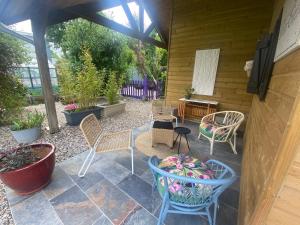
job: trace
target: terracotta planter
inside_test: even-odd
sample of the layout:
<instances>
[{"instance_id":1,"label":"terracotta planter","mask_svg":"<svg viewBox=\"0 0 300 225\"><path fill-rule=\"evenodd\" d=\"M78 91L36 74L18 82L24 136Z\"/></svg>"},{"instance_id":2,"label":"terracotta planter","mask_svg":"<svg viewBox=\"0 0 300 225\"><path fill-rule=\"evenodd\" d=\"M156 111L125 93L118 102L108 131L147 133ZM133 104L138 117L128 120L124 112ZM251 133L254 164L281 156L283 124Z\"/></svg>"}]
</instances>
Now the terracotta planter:
<instances>
[{"instance_id":1,"label":"terracotta planter","mask_svg":"<svg viewBox=\"0 0 300 225\"><path fill-rule=\"evenodd\" d=\"M55 163L55 146L51 144L32 144L31 147L34 148L34 153L42 157L42 159L32 164L16 170L7 172L0 173L0 178L3 183L16 192L21 195L25 195L33 193L40 190L44 187L50 182L52 173L54 169Z\"/></svg>"}]
</instances>

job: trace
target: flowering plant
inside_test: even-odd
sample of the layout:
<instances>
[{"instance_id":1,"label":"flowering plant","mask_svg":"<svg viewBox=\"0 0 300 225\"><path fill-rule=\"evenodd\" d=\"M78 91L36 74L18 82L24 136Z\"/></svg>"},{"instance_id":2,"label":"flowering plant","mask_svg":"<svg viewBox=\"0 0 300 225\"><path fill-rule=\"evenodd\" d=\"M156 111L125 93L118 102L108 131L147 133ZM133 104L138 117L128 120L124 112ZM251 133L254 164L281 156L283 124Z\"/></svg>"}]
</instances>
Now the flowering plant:
<instances>
[{"instance_id":1,"label":"flowering plant","mask_svg":"<svg viewBox=\"0 0 300 225\"><path fill-rule=\"evenodd\" d=\"M79 107L74 103L70 104L69 104L64 107L64 110L67 111L72 112L76 111Z\"/></svg>"}]
</instances>

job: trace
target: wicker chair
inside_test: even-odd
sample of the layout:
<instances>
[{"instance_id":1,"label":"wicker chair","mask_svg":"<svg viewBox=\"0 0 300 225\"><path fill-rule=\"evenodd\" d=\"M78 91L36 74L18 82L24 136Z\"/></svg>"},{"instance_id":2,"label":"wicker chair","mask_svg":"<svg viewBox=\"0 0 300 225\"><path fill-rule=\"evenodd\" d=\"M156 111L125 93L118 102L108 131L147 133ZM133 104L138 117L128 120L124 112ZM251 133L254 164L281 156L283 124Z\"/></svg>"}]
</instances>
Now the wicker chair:
<instances>
[{"instance_id":1,"label":"wicker chair","mask_svg":"<svg viewBox=\"0 0 300 225\"><path fill-rule=\"evenodd\" d=\"M213 148L214 142L228 142L233 150L234 154L237 154L236 147L236 132L239 127L244 119L244 114L240 112L234 111L222 111L220 112L216 112L203 117L200 124L199 129L199 134L198 138L200 139L201 135L207 138L210 142L210 154L213 154ZM217 120L221 117L221 121ZM232 141L233 138L233 143Z\"/></svg>"},{"instance_id":2,"label":"wicker chair","mask_svg":"<svg viewBox=\"0 0 300 225\"><path fill-rule=\"evenodd\" d=\"M132 135L131 130L127 130L119 132L104 134L98 121L94 114L90 114L81 121L80 128L90 148L90 151L87 156L82 166L79 171L78 176L80 177L84 177L91 164L96 153L112 151L121 150L125 150L129 149L131 152L131 157L132 175L134 172L133 149L131 146L132 139Z\"/></svg>"},{"instance_id":3,"label":"wicker chair","mask_svg":"<svg viewBox=\"0 0 300 225\"><path fill-rule=\"evenodd\" d=\"M152 111L150 117L151 117L151 121L169 121L173 122L174 118L175 119L176 125L177 128L178 124L177 117L173 115L173 107L171 106L166 106L166 104L164 100L160 100L160 99L158 100L153 100L152 103Z\"/></svg>"},{"instance_id":4,"label":"wicker chair","mask_svg":"<svg viewBox=\"0 0 300 225\"><path fill-rule=\"evenodd\" d=\"M163 200L157 225L162 225L168 213L186 214L193 215L198 215L207 217L209 225L216 225L216 219L218 204L218 198L224 191L227 188L236 180L235 172L228 166L216 160L209 160L205 163L215 175L215 179L198 179L180 176L167 172L157 167L160 161L155 155L149 159L148 163L154 178L154 187L157 188L160 195ZM175 187L180 187L174 191ZM213 207L212 210L209 208Z\"/></svg>"}]
</instances>

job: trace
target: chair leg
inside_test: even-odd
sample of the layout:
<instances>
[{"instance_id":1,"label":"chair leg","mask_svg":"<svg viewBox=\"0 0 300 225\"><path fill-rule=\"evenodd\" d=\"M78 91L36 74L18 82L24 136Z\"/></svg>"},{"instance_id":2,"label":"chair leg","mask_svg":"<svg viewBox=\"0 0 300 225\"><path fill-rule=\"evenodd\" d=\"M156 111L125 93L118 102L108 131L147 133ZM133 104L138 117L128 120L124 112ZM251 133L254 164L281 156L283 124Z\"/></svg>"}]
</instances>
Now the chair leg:
<instances>
[{"instance_id":1,"label":"chair leg","mask_svg":"<svg viewBox=\"0 0 300 225\"><path fill-rule=\"evenodd\" d=\"M236 153L237 155L236 146L236 134L233 134L233 137L230 139L228 141L235 155ZM233 138L233 144L231 140L231 139Z\"/></svg>"},{"instance_id":2,"label":"chair leg","mask_svg":"<svg viewBox=\"0 0 300 225\"><path fill-rule=\"evenodd\" d=\"M213 221L213 225L217 224L216 223L217 210L218 206L218 202L215 202L214 205L214 210Z\"/></svg>"},{"instance_id":3,"label":"chair leg","mask_svg":"<svg viewBox=\"0 0 300 225\"><path fill-rule=\"evenodd\" d=\"M210 155L214 154L213 153L214 140L213 142L213 140L210 140Z\"/></svg>"},{"instance_id":4,"label":"chair leg","mask_svg":"<svg viewBox=\"0 0 300 225\"><path fill-rule=\"evenodd\" d=\"M134 156L133 152L133 148L131 147L129 148L131 152L131 162L132 172L131 170L132 174L134 174L134 157L132 156Z\"/></svg>"},{"instance_id":5,"label":"chair leg","mask_svg":"<svg viewBox=\"0 0 300 225\"><path fill-rule=\"evenodd\" d=\"M96 152L95 152L94 148L91 148L80 169L78 173L78 177L84 177L92 162Z\"/></svg>"},{"instance_id":6,"label":"chair leg","mask_svg":"<svg viewBox=\"0 0 300 225\"><path fill-rule=\"evenodd\" d=\"M201 132L199 132L198 139L202 138L201 137Z\"/></svg>"},{"instance_id":7,"label":"chair leg","mask_svg":"<svg viewBox=\"0 0 300 225\"><path fill-rule=\"evenodd\" d=\"M210 214L209 207L207 207L206 210L207 215L208 219L209 225L214 225Z\"/></svg>"},{"instance_id":8,"label":"chair leg","mask_svg":"<svg viewBox=\"0 0 300 225\"><path fill-rule=\"evenodd\" d=\"M162 203L159 217L157 225L162 225L164 220L163 219L166 205L167 199L165 195L162 202Z\"/></svg>"}]
</instances>

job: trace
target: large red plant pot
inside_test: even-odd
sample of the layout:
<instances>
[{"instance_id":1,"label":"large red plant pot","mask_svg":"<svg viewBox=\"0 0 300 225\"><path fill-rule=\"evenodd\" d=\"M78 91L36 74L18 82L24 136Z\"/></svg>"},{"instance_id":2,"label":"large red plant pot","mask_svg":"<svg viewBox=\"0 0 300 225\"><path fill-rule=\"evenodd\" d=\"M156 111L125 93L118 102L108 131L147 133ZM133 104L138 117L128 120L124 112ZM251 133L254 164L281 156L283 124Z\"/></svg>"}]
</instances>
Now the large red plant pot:
<instances>
[{"instance_id":1,"label":"large red plant pot","mask_svg":"<svg viewBox=\"0 0 300 225\"><path fill-rule=\"evenodd\" d=\"M19 169L7 172L0 173L0 178L2 182L12 189L18 194L23 195L28 195L40 190L44 187L50 182L52 173L54 169L55 163L55 146L51 144L45 143L47 144L35 144L29 145L34 149L34 153L40 156L40 160L32 164Z\"/></svg>"}]
</instances>

